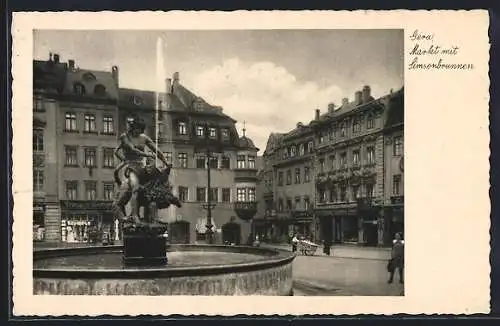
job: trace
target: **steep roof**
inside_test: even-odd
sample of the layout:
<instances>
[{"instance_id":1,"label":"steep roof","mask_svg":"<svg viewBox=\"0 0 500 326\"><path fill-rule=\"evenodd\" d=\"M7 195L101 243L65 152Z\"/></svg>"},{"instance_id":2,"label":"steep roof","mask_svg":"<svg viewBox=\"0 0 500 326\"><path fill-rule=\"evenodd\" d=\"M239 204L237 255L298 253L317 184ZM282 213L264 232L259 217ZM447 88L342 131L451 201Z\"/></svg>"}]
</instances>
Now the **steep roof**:
<instances>
[{"instance_id":1,"label":"steep roof","mask_svg":"<svg viewBox=\"0 0 500 326\"><path fill-rule=\"evenodd\" d=\"M64 89L64 93L69 94L73 94L75 93L74 89L75 85L80 84L84 86L86 96L97 96L114 100L118 100L118 89L111 72L75 68L77 69L67 69L66 80ZM96 86L104 86L104 93L101 95L95 94Z\"/></svg>"},{"instance_id":2,"label":"steep roof","mask_svg":"<svg viewBox=\"0 0 500 326\"><path fill-rule=\"evenodd\" d=\"M285 135L281 133L271 133L268 138L266 145L266 148L263 155L269 154L280 145L279 144Z\"/></svg>"},{"instance_id":3,"label":"steep roof","mask_svg":"<svg viewBox=\"0 0 500 326\"><path fill-rule=\"evenodd\" d=\"M239 142L238 144L240 148L249 149L259 151L259 149L255 146L253 141L249 138L244 135L245 136L243 136L239 138Z\"/></svg>"},{"instance_id":4,"label":"steep roof","mask_svg":"<svg viewBox=\"0 0 500 326\"><path fill-rule=\"evenodd\" d=\"M45 61L33 60L33 88L36 89L46 89L44 90L53 89L58 93L62 93L64 88L66 77L67 64L59 62L57 63L53 61Z\"/></svg>"},{"instance_id":5,"label":"steep roof","mask_svg":"<svg viewBox=\"0 0 500 326\"><path fill-rule=\"evenodd\" d=\"M121 107L131 107L145 109L155 109L156 105L156 96L155 92L149 91L126 88L119 88L119 96L118 105Z\"/></svg>"}]
</instances>

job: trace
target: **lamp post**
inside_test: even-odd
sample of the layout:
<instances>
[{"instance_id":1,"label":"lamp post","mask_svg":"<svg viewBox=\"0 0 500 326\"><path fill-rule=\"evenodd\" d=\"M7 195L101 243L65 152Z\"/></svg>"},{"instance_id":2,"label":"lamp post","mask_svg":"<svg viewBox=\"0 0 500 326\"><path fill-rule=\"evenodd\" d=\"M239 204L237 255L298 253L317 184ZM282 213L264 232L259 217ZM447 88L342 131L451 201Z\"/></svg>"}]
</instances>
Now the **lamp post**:
<instances>
[{"instance_id":1,"label":"lamp post","mask_svg":"<svg viewBox=\"0 0 500 326\"><path fill-rule=\"evenodd\" d=\"M206 124L204 130L205 128L205 151L207 162L206 160L207 174L207 197L206 203L202 206L207 212L207 222L205 226L206 228L206 236L208 244L213 244L213 233L212 227L213 229L212 216L212 209L215 208L215 203L211 203L211 168L210 164L213 152L210 146L210 136L209 132L210 132L208 124Z\"/></svg>"}]
</instances>

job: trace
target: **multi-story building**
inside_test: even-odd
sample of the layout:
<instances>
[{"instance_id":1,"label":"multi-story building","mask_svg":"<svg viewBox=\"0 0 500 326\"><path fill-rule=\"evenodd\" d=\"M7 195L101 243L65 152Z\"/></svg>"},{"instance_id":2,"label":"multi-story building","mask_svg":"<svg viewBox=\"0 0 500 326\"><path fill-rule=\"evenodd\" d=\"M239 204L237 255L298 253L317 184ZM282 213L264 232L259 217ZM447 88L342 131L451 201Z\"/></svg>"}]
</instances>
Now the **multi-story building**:
<instances>
[{"instance_id":1,"label":"multi-story building","mask_svg":"<svg viewBox=\"0 0 500 326\"><path fill-rule=\"evenodd\" d=\"M384 152L385 183L384 196L384 209L380 227L383 232L382 238L385 244L389 244L396 233L404 231L404 91L400 90L390 98L389 109L384 134L385 139Z\"/></svg>"},{"instance_id":2,"label":"multi-story building","mask_svg":"<svg viewBox=\"0 0 500 326\"><path fill-rule=\"evenodd\" d=\"M229 238L237 242L247 242L251 232L251 221L256 211L257 161L257 149L243 130L243 136L239 137L235 125L236 121L224 113L222 108L211 105L181 84L179 73L175 72L173 77L166 80L164 93L158 94L152 92L129 89L120 89L119 109L120 113L120 130L125 130L127 120L136 115L142 116L148 125L148 133L154 140L158 139L158 146L173 166L169 180L174 187L174 192L184 204L181 208L172 207L159 213L163 220L170 223L170 237L172 242L190 242L205 241L208 203L209 198L212 212L212 223L216 232L216 241L222 242ZM230 222L238 224L240 230L238 235L224 235L222 231L224 225ZM207 163L210 168L210 187L208 184Z\"/></svg>"},{"instance_id":3,"label":"multi-story building","mask_svg":"<svg viewBox=\"0 0 500 326\"><path fill-rule=\"evenodd\" d=\"M62 64L59 54L55 54L47 61L34 61L34 101L33 148L35 157L34 172L34 182L35 208L40 200L45 203L45 211L43 222L47 241L79 242L87 242L104 230L113 231L114 216L111 212L111 203L114 195L113 172L115 161L113 153L116 142L118 86L118 67L111 67L109 72L76 68L74 59ZM57 85L56 92L50 91L50 83ZM40 157L44 158L42 164L47 166L40 170ZM44 155L40 155L40 144L43 144Z\"/></svg>"},{"instance_id":4,"label":"multi-story building","mask_svg":"<svg viewBox=\"0 0 500 326\"><path fill-rule=\"evenodd\" d=\"M320 110L316 110L315 119L306 126L299 126L281 138L277 145L279 157L273 157L275 183L272 193L272 207L280 213L294 207L294 197L307 196L312 199L308 207L314 207L314 214L306 213L307 217L314 215L314 223L309 223L313 240L337 243L351 243L371 245L381 245L389 243L394 232L403 228L403 216L402 201L398 194L402 191L402 145L404 101L404 91L393 92L378 99L372 98L370 87L366 85L362 90L356 92L353 101L343 98L340 108L331 103L328 107L328 112L321 114ZM308 187L303 183L295 184L295 173L302 168L309 168L313 187ZM308 234L308 229L296 228L299 233ZM265 153L264 158L271 162L271 156ZM390 139L394 139L394 145L389 145Z\"/></svg>"}]
</instances>

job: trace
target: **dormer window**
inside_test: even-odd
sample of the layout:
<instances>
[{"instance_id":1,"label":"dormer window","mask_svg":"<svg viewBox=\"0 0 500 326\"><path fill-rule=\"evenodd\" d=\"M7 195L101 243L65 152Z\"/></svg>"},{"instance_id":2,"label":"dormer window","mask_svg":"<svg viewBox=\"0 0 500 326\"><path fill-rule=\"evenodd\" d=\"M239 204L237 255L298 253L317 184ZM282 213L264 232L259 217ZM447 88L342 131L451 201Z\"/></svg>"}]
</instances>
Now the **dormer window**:
<instances>
[{"instance_id":1,"label":"dormer window","mask_svg":"<svg viewBox=\"0 0 500 326\"><path fill-rule=\"evenodd\" d=\"M209 130L209 134L211 138L216 138L216 128L212 128L212 126Z\"/></svg>"},{"instance_id":2,"label":"dormer window","mask_svg":"<svg viewBox=\"0 0 500 326\"><path fill-rule=\"evenodd\" d=\"M343 137L347 136L346 135L346 124L345 122L341 124L340 136Z\"/></svg>"},{"instance_id":3,"label":"dormer window","mask_svg":"<svg viewBox=\"0 0 500 326\"><path fill-rule=\"evenodd\" d=\"M203 137L204 135L204 127L202 126L197 126L196 129L196 135L199 137Z\"/></svg>"},{"instance_id":4,"label":"dormer window","mask_svg":"<svg viewBox=\"0 0 500 326\"><path fill-rule=\"evenodd\" d=\"M99 84L94 87L94 94L100 96L105 96L106 94L106 90L105 86L104 86L100 84Z\"/></svg>"},{"instance_id":5,"label":"dormer window","mask_svg":"<svg viewBox=\"0 0 500 326\"><path fill-rule=\"evenodd\" d=\"M299 147L299 155L304 155L305 153L305 149L304 144L300 144Z\"/></svg>"},{"instance_id":6,"label":"dormer window","mask_svg":"<svg viewBox=\"0 0 500 326\"><path fill-rule=\"evenodd\" d=\"M229 138L229 130L227 128L223 128L222 130L221 128L221 134L223 138Z\"/></svg>"},{"instance_id":7,"label":"dormer window","mask_svg":"<svg viewBox=\"0 0 500 326\"><path fill-rule=\"evenodd\" d=\"M367 129L373 129L375 125L375 121L373 115L370 114L367 118Z\"/></svg>"},{"instance_id":8,"label":"dormer window","mask_svg":"<svg viewBox=\"0 0 500 326\"><path fill-rule=\"evenodd\" d=\"M78 94L79 95L84 95L85 93L85 88L83 84L79 83L75 83L73 86L74 93Z\"/></svg>"},{"instance_id":9,"label":"dormer window","mask_svg":"<svg viewBox=\"0 0 500 326\"><path fill-rule=\"evenodd\" d=\"M138 106L143 104L143 102L142 98L141 98L137 96L133 96L132 98L132 102L136 105Z\"/></svg>"},{"instance_id":10,"label":"dormer window","mask_svg":"<svg viewBox=\"0 0 500 326\"><path fill-rule=\"evenodd\" d=\"M179 122L178 125L178 131L179 135L187 135L187 129L186 122Z\"/></svg>"},{"instance_id":11,"label":"dormer window","mask_svg":"<svg viewBox=\"0 0 500 326\"><path fill-rule=\"evenodd\" d=\"M95 75L89 72L83 75L83 79L87 81L95 81L96 79Z\"/></svg>"},{"instance_id":12,"label":"dormer window","mask_svg":"<svg viewBox=\"0 0 500 326\"><path fill-rule=\"evenodd\" d=\"M291 157L295 157L296 155L296 146L291 146L291 148L290 153Z\"/></svg>"}]
</instances>

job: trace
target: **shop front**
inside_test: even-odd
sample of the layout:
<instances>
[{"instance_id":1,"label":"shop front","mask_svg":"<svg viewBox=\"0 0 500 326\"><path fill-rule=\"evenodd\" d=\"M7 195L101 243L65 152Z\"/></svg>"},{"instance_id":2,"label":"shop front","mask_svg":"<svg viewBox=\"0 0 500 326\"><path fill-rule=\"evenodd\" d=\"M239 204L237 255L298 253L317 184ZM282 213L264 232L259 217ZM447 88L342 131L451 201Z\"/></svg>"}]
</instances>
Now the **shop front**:
<instances>
[{"instance_id":1,"label":"shop front","mask_svg":"<svg viewBox=\"0 0 500 326\"><path fill-rule=\"evenodd\" d=\"M313 241L314 230L312 229L313 223L313 211L294 211L292 214L292 218L291 223L294 227L294 232L300 236Z\"/></svg>"},{"instance_id":2,"label":"shop front","mask_svg":"<svg viewBox=\"0 0 500 326\"><path fill-rule=\"evenodd\" d=\"M359 222L355 205L349 204L340 204L336 207L318 210L315 212L320 224L320 241L330 242L334 244L349 243L357 243L359 236Z\"/></svg>"},{"instance_id":3,"label":"shop front","mask_svg":"<svg viewBox=\"0 0 500 326\"><path fill-rule=\"evenodd\" d=\"M376 206L374 206L371 198L359 198L358 201L357 213L359 220L360 225L359 230L359 243L368 246L377 246L379 243L379 232L380 227L379 222L379 208Z\"/></svg>"},{"instance_id":4,"label":"shop front","mask_svg":"<svg viewBox=\"0 0 500 326\"><path fill-rule=\"evenodd\" d=\"M92 243L101 242L105 237L112 241L117 239L121 239L121 231L118 223L116 223L114 215L112 211L112 201L61 201L61 238L62 242L71 243Z\"/></svg>"},{"instance_id":5,"label":"shop front","mask_svg":"<svg viewBox=\"0 0 500 326\"><path fill-rule=\"evenodd\" d=\"M33 241L44 241L45 239L45 215L46 207L43 203L39 203L35 202L33 205Z\"/></svg>"}]
</instances>

